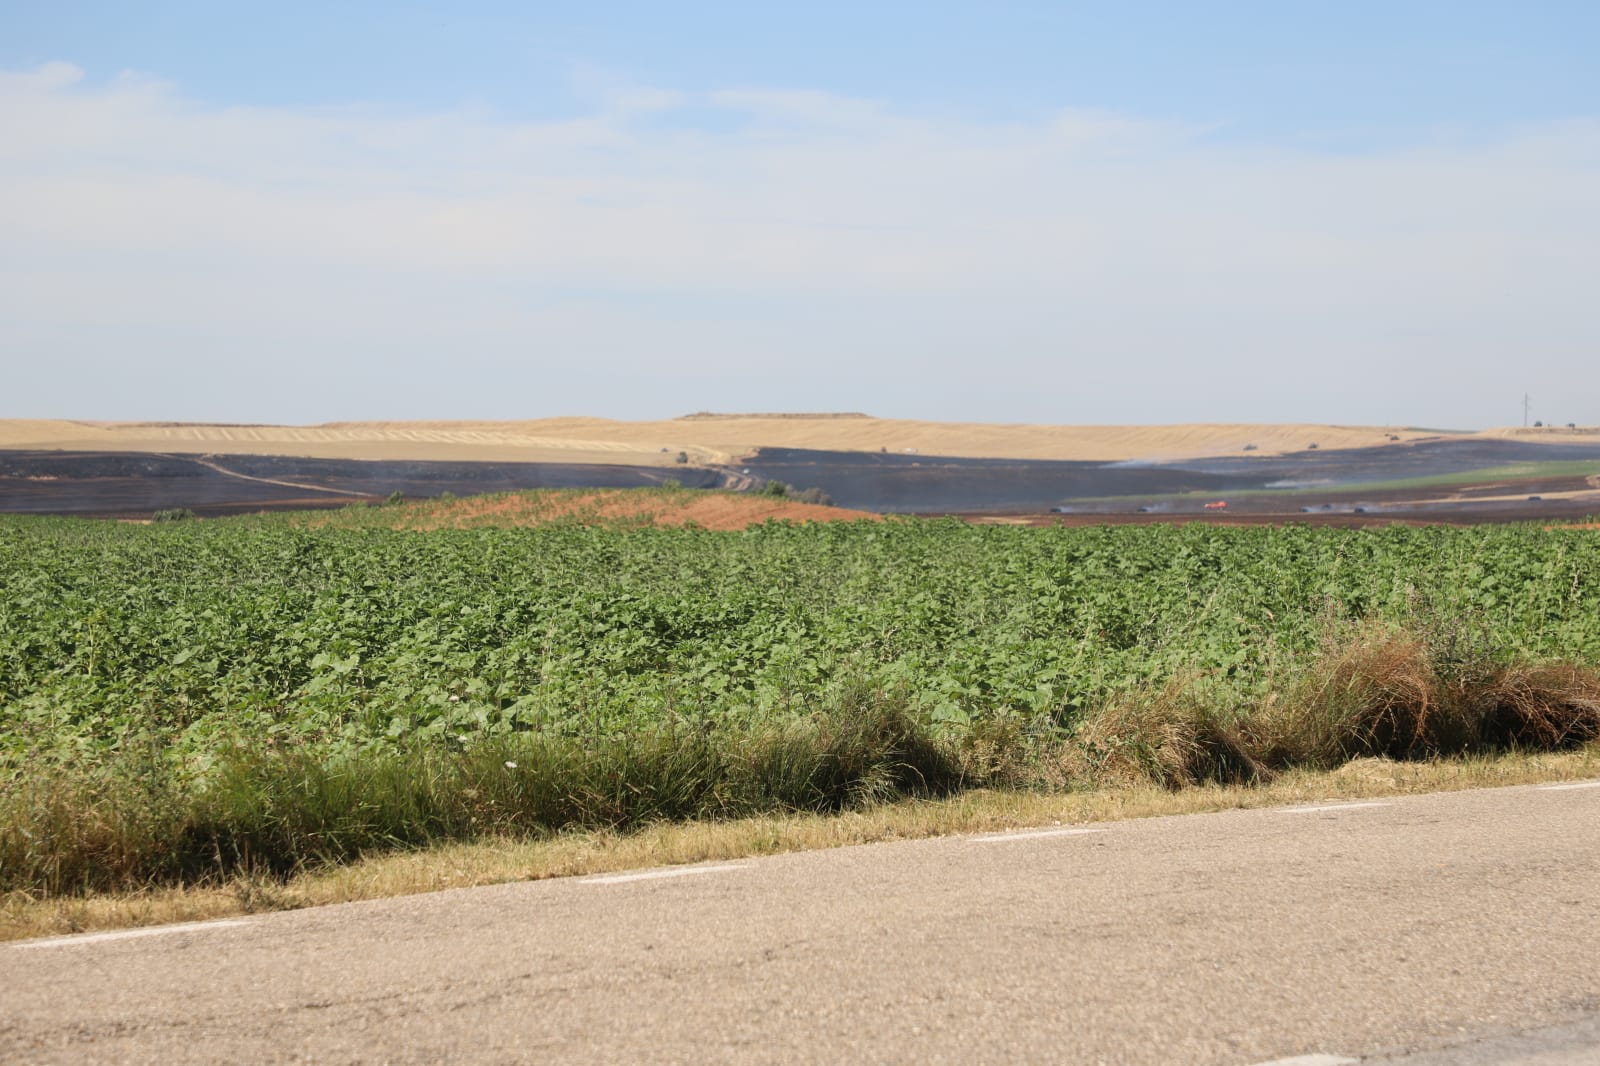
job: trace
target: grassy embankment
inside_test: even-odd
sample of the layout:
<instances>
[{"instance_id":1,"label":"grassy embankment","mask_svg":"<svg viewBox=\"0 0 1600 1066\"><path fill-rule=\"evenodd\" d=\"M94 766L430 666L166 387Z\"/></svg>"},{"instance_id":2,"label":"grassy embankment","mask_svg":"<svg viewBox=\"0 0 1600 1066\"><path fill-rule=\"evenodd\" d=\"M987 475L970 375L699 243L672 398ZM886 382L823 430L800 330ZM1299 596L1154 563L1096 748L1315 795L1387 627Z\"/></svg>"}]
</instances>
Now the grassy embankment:
<instances>
[{"instance_id":1,"label":"grassy embankment","mask_svg":"<svg viewBox=\"0 0 1600 1066\"><path fill-rule=\"evenodd\" d=\"M1002 824L1244 803L1381 785L1337 775L1351 760L1470 760L1384 772L1409 787L1593 773L1600 725L1600 542L1593 534L1532 529L1346 531L1186 529L1015 530L907 523L716 532L555 530L416 533L287 530L277 523L180 523L169 529L22 521L0 525L0 688L4 743L0 758L0 878L15 929L286 904L446 884ZM1495 753L1576 751L1550 764Z\"/></svg>"}]
</instances>

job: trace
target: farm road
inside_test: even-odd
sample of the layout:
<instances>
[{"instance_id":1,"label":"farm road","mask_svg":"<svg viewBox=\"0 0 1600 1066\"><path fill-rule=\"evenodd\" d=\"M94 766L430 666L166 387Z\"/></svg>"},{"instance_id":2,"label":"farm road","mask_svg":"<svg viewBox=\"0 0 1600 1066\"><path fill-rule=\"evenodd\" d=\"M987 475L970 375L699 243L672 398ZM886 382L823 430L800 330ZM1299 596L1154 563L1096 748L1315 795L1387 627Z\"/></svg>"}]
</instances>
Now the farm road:
<instances>
[{"instance_id":1,"label":"farm road","mask_svg":"<svg viewBox=\"0 0 1600 1066\"><path fill-rule=\"evenodd\" d=\"M1375 1062L1408 1066L1600 1063L1600 788L1563 786L1453 793L1303 809L1285 808L895 843L608 877L524 883L262 916L206 926L0 945L0 1060L7 1062L771 1062L1253 1064L1307 1055L1306 1063Z\"/></svg>"}]
</instances>

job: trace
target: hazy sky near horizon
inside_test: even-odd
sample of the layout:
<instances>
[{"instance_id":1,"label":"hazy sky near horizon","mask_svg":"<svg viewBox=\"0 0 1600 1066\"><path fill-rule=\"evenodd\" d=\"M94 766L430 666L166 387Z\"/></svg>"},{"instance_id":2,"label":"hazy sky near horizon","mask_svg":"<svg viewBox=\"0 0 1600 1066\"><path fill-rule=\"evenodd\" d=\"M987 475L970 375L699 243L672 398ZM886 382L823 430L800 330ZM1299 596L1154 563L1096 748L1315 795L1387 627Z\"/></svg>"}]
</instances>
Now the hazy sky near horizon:
<instances>
[{"instance_id":1,"label":"hazy sky near horizon","mask_svg":"<svg viewBox=\"0 0 1600 1066\"><path fill-rule=\"evenodd\" d=\"M1524 392L1544 421L1600 423L1600 5L1589 2L1025 3L279 3L236 12L214 3L61 3L0 6L0 416L299 422L369 418L668 417L696 410L861 410L884 416L1019 422L1319 421L1480 427L1520 422Z\"/></svg>"}]
</instances>

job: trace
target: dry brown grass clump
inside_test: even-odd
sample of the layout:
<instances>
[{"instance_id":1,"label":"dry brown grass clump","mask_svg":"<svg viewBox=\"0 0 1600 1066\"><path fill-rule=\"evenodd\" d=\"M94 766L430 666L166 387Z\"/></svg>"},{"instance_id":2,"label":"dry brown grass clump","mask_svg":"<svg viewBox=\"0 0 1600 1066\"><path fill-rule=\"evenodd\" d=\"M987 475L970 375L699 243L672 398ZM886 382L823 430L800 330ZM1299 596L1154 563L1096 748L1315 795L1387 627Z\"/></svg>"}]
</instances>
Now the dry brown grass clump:
<instances>
[{"instance_id":1,"label":"dry brown grass clump","mask_svg":"<svg viewBox=\"0 0 1600 1066\"><path fill-rule=\"evenodd\" d=\"M1055 765L1069 778L1123 787L1148 782L1174 788L1209 782L1241 784L1267 779L1271 772L1254 754L1248 739L1234 720L1206 697L1201 678L1176 679L1152 691L1131 691L1120 694L1087 717Z\"/></svg>"},{"instance_id":2,"label":"dry brown grass clump","mask_svg":"<svg viewBox=\"0 0 1600 1066\"><path fill-rule=\"evenodd\" d=\"M1262 752L1270 763L1328 767L1365 755L1408 759L1496 750L1558 750L1600 735L1600 677L1593 669L1573 664L1502 664L1479 648L1460 655L1451 645L1403 635L1366 632L1321 661L1307 690L1289 704L1289 715L1262 717L1273 749Z\"/></svg>"},{"instance_id":3,"label":"dry brown grass clump","mask_svg":"<svg viewBox=\"0 0 1600 1066\"><path fill-rule=\"evenodd\" d=\"M1506 667L1479 694L1481 717L1479 727L1480 739L1488 747L1539 750L1560 750L1600 738L1600 677L1595 671L1569 664L1555 664Z\"/></svg>"},{"instance_id":4,"label":"dry brown grass clump","mask_svg":"<svg viewBox=\"0 0 1600 1066\"><path fill-rule=\"evenodd\" d=\"M1561 751L1600 738L1600 671L1573 663L1502 664L1483 648L1450 634L1415 636L1368 626L1331 642L1303 673L1248 707L1233 706L1234 696L1196 676L1120 694L1085 718L1053 765L1069 778L1097 783L1154 783L1173 788L1201 783L1263 782L1289 769L1328 770L1365 757L1408 760L1510 751Z\"/></svg>"},{"instance_id":5,"label":"dry brown grass clump","mask_svg":"<svg viewBox=\"0 0 1600 1066\"><path fill-rule=\"evenodd\" d=\"M1403 759L1419 755L1437 722L1437 702L1427 643L1415 636L1367 628L1326 646L1307 675L1250 715L1246 726L1253 746L1267 764L1279 767L1293 765L1326 768L1369 754Z\"/></svg>"}]
</instances>

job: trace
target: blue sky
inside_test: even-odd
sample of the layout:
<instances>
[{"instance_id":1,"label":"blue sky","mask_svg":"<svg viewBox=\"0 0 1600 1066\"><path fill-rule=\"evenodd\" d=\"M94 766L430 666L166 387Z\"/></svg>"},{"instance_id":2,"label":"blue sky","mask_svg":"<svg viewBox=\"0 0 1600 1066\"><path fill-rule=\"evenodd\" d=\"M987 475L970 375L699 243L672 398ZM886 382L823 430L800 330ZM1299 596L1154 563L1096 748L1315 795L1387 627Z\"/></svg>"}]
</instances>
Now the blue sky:
<instances>
[{"instance_id":1,"label":"blue sky","mask_svg":"<svg viewBox=\"0 0 1600 1066\"><path fill-rule=\"evenodd\" d=\"M15 366L0 415L301 421L370 417L664 416L696 409L864 409L886 415L1013 421L1295 420L1486 425L1515 421L1524 390L1550 420L1600 422L1600 329L1589 307L1600 273L1600 5L1589 3L843 4L274 4L9 4L0 17L0 355Z\"/></svg>"},{"instance_id":2,"label":"blue sky","mask_svg":"<svg viewBox=\"0 0 1600 1066\"><path fill-rule=\"evenodd\" d=\"M1600 96L1600 5L1589 3L1406 2L1084 3L830 2L798 4L562 3L429 4L369 2L230 5L211 3L58 3L18 5L4 18L0 57L13 69L65 58L103 77L128 68L154 73L206 101L280 105L374 102L434 108L481 104L517 117L559 114L578 105L585 71L689 91L751 86L816 89L924 109L1024 118L1066 105L1222 124L1265 137L1370 136L1442 125L1481 127L1525 120L1595 114Z\"/></svg>"}]
</instances>

